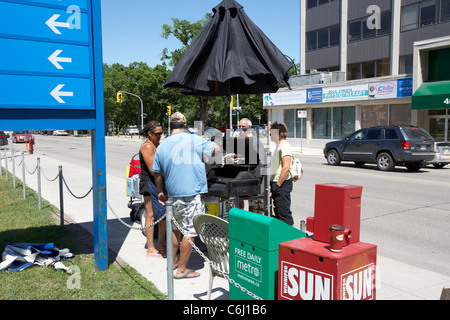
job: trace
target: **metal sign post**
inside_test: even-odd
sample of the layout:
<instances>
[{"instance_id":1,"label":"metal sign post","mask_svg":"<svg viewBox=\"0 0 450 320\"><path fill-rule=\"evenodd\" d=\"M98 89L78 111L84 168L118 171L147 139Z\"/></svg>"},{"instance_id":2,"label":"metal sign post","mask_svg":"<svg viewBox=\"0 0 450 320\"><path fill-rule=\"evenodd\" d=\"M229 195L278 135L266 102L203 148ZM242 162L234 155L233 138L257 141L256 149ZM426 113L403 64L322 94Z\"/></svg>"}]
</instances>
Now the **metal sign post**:
<instances>
[{"instance_id":1,"label":"metal sign post","mask_svg":"<svg viewBox=\"0 0 450 320\"><path fill-rule=\"evenodd\" d=\"M95 262L97 270L104 270L108 268L108 247L107 240L105 138L103 90L103 74L100 0L35 0L31 1L17 0L0 1L0 78L0 127L4 130L34 130L59 129L90 130L92 134L92 163L94 194L93 206L94 212L94 236Z\"/></svg>"}]
</instances>

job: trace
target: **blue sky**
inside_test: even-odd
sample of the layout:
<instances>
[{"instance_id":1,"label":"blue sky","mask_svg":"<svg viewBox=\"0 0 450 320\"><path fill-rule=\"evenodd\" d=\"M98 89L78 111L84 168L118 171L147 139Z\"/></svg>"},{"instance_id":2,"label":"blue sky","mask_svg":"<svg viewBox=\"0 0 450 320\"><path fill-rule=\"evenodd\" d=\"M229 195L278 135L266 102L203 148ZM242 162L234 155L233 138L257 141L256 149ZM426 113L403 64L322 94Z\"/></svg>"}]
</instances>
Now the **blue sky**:
<instances>
[{"instance_id":1,"label":"blue sky","mask_svg":"<svg viewBox=\"0 0 450 320\"><path fill-rule=\"evenodd\" d=\"M203 19L206 13L212 12L212 8L222 0L102 0L102 17L103 51L104 63L111 64L116 62L125 65L135 62L145 62L151 67L161 63L160 58L164 48L171 50L178 48L182 45L172 37L167 40L160 37L162 24L172 25L172 18L184 19L193 22ZM251 20L255 23L284 54L299 62L299 34L300 0L284 0L280 1L268 0L238 0Z\"/></svg>"}]
</instances>

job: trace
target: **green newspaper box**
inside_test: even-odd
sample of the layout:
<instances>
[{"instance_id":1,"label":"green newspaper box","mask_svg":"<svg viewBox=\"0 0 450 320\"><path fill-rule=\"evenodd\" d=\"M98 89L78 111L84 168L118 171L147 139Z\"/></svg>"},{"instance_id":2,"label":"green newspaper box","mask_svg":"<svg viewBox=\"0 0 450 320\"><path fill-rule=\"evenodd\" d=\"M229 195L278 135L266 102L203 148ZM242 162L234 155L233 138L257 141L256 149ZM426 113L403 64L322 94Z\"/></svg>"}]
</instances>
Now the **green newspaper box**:
<instances>
[{"instance_id":1,"label":"green newspaper box","mask_svg":"<svg viewBox=\"0 0 450 320\"><path fill-rule=\"evenodd\" d=\"M307 236L305 233L274 218L255 213L234 208L229 211L229 266L230 278L247 290L256 296L265 300L273 300L277 298L278 262L278 253L279 243L301 238ZM238 288L234 284L230 284L229 293L230 300L246 300L255 298Z\"/></svg>"}]
</instances>

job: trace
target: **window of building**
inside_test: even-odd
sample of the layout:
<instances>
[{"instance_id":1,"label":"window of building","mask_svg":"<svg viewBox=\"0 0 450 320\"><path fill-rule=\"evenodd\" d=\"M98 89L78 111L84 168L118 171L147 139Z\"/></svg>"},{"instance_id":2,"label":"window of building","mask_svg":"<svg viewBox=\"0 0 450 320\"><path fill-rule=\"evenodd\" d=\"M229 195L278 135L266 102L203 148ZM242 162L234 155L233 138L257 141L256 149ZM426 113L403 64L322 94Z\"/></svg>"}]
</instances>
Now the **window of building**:
<instances>
[{"instance_id":1,"label":"window of building","mask_svg":"<svg viewBox=\"0 0 450 320\"><path fill-rule=\"evenodd\" d=\"M363 40L364 39L366 39L375 38L377 34L377 28L369 29L367 23L368 18L367 17L362 20L363 35L362 33Z\"/></svg>"},{"instance_id":2,"label":"window of building","mask_svg":"<svg viewBox=\"0 0 450 320\"><path fill-rule=\"evenodd\" d=\"M355 107L333 107L333 117L332 121L333 125L332 139L341 139L355 131Z\"/></svg>"},{"instance_id":3,"label":"window of building","mask_svg":"<svg viewBox=\"0 0 450 320\"><path fill-rule=\"evenodd\" d=\"M390 59L381 59L383 60L370 61L359 63L349 64L347 67L347 80L354 80L368 78L387 76L391 75L390 70Z\"/></svg>"},{"instance_id":4,"label":"window of building","mask_svg":"<svg viewBox=\"0 0 450 320\"><path fill-rule=\"evenodd\" d=\"M312 111L312 131L313 139L331 139L331 108L313 108Z\"/></svg>"},{"instance_id":5,"label":"window of building","mask_svg":"<svg viewBox=\"0 0 450 320\"><path fill-rule=\"evenodd\" d=\"M311 31L306 33L306 47L307 51L309 51L317 49L317 32L315 31Z\"/></svg>"},{"instance_id":6,"label":"window of building","mask_svg":"<svg viewBox=\"0 0 450 320\"><path fill-rule=\"evenodd\" d=\"M329 0L319 0L319 5L321 5L325 4L329 2Z\"/></svg>"},{"instance_id":7,"label":"window of building","mask_svg":"<svg viewBox=\"0 0 450 320\"><path fill-rule=\"evenodd\" d=\"M355 131L355 107L335 107L333 108L316 108L312 109L312 129L313 139L340 139Z\"/></svg>"},{"instance_id":8,"label":"window of building","mask_svg":"<svg viewBox=\"0 0 450 320\"><path fill-rule=\"evenodd\" d=\"M350 42L357 41L361 40L361 20L357 20L355 21L349 22L348 29L348 41Z\"/></svg>"},{"instance_id":9,"label":"window of building","mask_svg":"<svg viewBox=\"0 0 450 320\"><path fill-rule=\"evenodd\" d=\"M371 78L375 77L375 65L374 61L369 61L371 62L363 62L361 65L361 77L362 79L367 78Z\"/></svg>"},{"instance_id":10,"label":"window of building","mask_svg":"<svg viewBox=\"0 0 450 320\"><path fill-rule=\"evenodd\" d=\"M309 9L317 6L317 0L308 0L307 3L307 9Z\"/></svg>"},{"instance_id":11,"label":"window of building","mask_svg":"<svg viewBox=\"0 0 450 320\"><path fill-rule=\"evenodd\" d=\"M395 105L390 105L390 125L403 125L410 126L411 124L411 108L410 104L393 104Z\"/></svg>"},{"instance_id":12,"label":"window of building","mask_svg":"<svg viewBox=\"0 0 450 320\"><path fill-rule=\"evenodd\" d=\"M363 128L371 127L375 126L388 125L388 105L370 105L366 106L361 106L361 124Z\"/></svg>"},{"instance_id":13,"label":"window of building","mask_svg":"<svg viewBox=\"0 0 450 320\"><path fill-rule=\"evenodd\" d=\"M390 59L384 59L376 61L376 75L377 77L388 76L391 74L390 71Z\"/></svg>"},{"instance_id":14,"label":"window of building","mask_svg":"<svg viewBox=\"0 0 450 320\"><path fill-rule=\"evenodd\" d=\"M340 45L340 26L339 24L330 27L330 46Z\"/></svg>"},{"instance_id":15,"label":"window of building","mask_svg":"<svg viewBox=\"0 0 450 320\"><path fill-rule=\"evenodd\" d=\"M324 29L317 30L318 48L318 49L328 47L329 45L329 30L328 28L324 28Z\"/></svg>"},{"instance_id":16,"label":"window of building","mask_svg":"<svg viewBox=\"0 0 450 320\"><path fill-rule=\"evenodd\" d=\"M380 36L386 35L391 33L391 12L390 10L388 11L382 12L380 18L381 20L380 25L380 29L377 30L377 35Z\"/></svg>"},{"instance_id":17,"label":"window of building","mask_svg":"<svg viewBox=\"0 0 450 320\"><path fill-rule=\"evenodd\" d=\"M413 72L413 54L409 54L411 55L406 55L400 56L399 73L402 74L412 74Z\"/></svg>"},{"instance_id":18,"label":"window of building","mask_svg":"<svg viewBox=\"0 0 450 320\"><path fill-rule=\"evenodd\" d=\"M441 0L440 5L440 22L450 21L450 0Z\"/></svg>"},{"instance_id":19,"label":"window of building","mask_svg":"<svg viewBox=\"0 0 450 320\"><path fill-rule=\"evenodd\" d=\"M347 67L347 80L354 80L361 79L361 65L360 63L357 63L353 64L349 64Z\"/></svg>"},{"instance_id":20,"label":"window of building","mask_svg":"<svg viewBox=\"0 0 450 320\"><path fill-rule=\"evenodd\" d=\"M406 31L414 29L418 27L419 5L419 3L415 3L417 4L414 4L402 7L401 14L401 31Z\"/></svg>"},{"instance_id":21,"label":"window of building","mask_svg":"<svg viewBox=\"0 0 450 320\"><path fill-rule=\"evenodd\" d=\"M310 51L318 49L325 48L337 45L339 45L340 41L340 25L334 25L329 27L328 27L317 30L310 31L306 33L307 51Z\"/></svg>"},{"instance_id":22,"label":"window of building","mask_svg":"<svg viewBox=\"0 0 450 320\"><path fill-rule=\"evenodd\" d=\"M436 23L436 0L426 0L421 3L420 20L420 26L423 26L432 24Z\"/></svg>"}]
</instances>

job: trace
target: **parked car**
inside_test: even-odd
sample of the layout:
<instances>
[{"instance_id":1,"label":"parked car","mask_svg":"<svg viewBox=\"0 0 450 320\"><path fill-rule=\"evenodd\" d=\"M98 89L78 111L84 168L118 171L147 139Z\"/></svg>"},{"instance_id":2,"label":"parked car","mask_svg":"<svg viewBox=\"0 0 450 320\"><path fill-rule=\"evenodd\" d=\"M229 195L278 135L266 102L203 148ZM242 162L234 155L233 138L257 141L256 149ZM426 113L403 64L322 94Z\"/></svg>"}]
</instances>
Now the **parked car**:
<instances>
[{"instance_id":1,"label":"parked car","mask_svg":"<svg viewBox=\"0 0 450 320\"><path fill-rule=\"evenodd\" d=\"M22 131L13 131L12 136L12 141L15 143L22 142L26 142L31 140L32 138L33 140L33 135L30 133L26 131Z\"/></svg>"},{"instance_id":2,"label":"parked car","mask_svg":"<svg viewBox=\"0 0 450 320\"><path fill-rule=\"evenodd\" d=\"M53 135L58 136L67 136L68 134L66 130L54 130L53 133Z\"/></svg>"},{"instance_id":3,"label":"parked car","mask_svg":"<svg viewBox=\"0 0 450 320\"><path fill-rule=\"evenodd\" d=\"M436 153L434 158L430 161L427 162L427 164L431 164L436 168L441 168L448 164L450 164L450 142L435 142L435 149L434 149Z\"/></svg>"},{"instance_id":4,"label":"parked car","mask_svg":"<svg viewBox=\"0 0 450 320\"><path fill-rule=\"evenodd\" d=\"M390 171L397 165L404 166L411 171L418 171L425 165L427 161L431 161L435 156L434 145L434 141L427 131L419 127L409 126L388 126L384 127L379 127L365 128L358 130L341 140L327 143L324 149L324 154L329 165L339 165L341 161L353 161L358 166L362 166L366 163L375 163L380 170L386 171Z\"/></svg>"},{"instance_id":5,"label":"parked car","mask_svg":"<svg viewBox=\"0 0 450 320\"><path fill-rule=\"evenodd\" d=\"M131 125L133 126L128 126L124 129L123 133L126 135L130 135L137 134L138 136L139 132L139 131L136 125Z\"/></svg>"},{"instance_id":6,"label":"parked car","mask_svg":"<svg viewBox=\"0 0 450 320\"><path fill-rule=\"evenodd\" d=\"M0 131L0 146L7 145L8 145L8 139L7 135L4 131Z\"/></svg>"}]
</instances>

